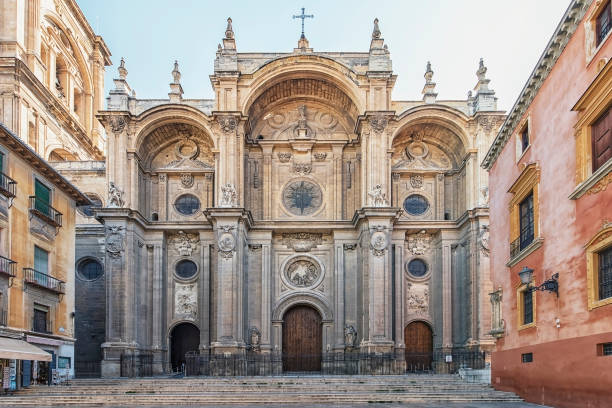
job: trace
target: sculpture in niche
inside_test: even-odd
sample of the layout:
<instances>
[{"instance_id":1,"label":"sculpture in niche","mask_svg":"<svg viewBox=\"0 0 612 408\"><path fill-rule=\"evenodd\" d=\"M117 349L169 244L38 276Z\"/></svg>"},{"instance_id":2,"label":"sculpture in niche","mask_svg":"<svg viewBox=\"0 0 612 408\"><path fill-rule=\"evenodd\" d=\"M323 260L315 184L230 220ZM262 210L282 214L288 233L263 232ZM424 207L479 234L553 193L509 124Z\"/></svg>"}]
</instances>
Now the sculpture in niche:
<instances>
[{"instance_id":1,"label":"sculpture in niche","mask_svg":"<svg viewBox=\"0 0 612 408\"><path fill-rule=\"evenodd\" d=\"M111 181L109 187L109 207L119 208L123 208L124 204L123 196L124 192L121 190Z\"/></svg>"},{"instance_id":2,"label":"sculpture in niche","mask_svg":"<svg viewBox=\"0 0 612 408\"><path fill-rule=\"evenodd\" d=\"M350 347L350 348L354 347L357 339L357 332L355 328L351 325L346 325L345 328L344 332L345 342L346 347Z\"/></svg>"},{"instance_id":3,"label":"sculpture in niche","mask_svg":"<svg viewBox=\"0 0 612 408\"><path fill-rule=\"evenodd\" d=\"M181 284L177 283L175 287L175 314L190 319L195 319L197 315L197 292L195 283L189 284Z\"/></svg>"},{"instance_id":4,"label":"sculpture in niche","mask_svg":"<svg viewBox=\"0 0 612 408\"><path fill-rule=\"evenodd\" d=\"M489 226L487 225L482 225L480 234L479 238L480 246L484 256L488 257L489 255Z\"/></svg>"},{"instance_id":5,"label":"sculpture in niche","mask_svg":"<svg viewBox=\"0 0 612 408\"><path fill-rule=\"evenodd\" d=\"M283 244L297 252L307 252L314 248L322 242L322 234L318 233L299 232L297 233L285 233L282 240Z\"/></svg>"},{"instance_id":6,"label":"sculpture in niche","mask_svg":"<svg viewBox=\"0 0 612 408\"><path fill-rule=\"evenodd\" d=\"M237 199L237 194L235 189L233 185L229 183L221 186L222 194L220 205L220 207L235 207Z\"/></svg>"},{"instance_id":7,"label":"sculpture in niche","mask_svg":"<svg viewBox=\"0 0 612 408\"><path fill-rule=\"evenodd\" d=\"M180 176L182 186L186 188L190 188L193 186L194 182L194 176L190 173L182 173Z\"/></svg>"},{"instance_id":8,"label":"sculpture in niche","mask_svg":"<svg viewBox=\"0 0 612 408\"><path fill-rule=\"evenodd\" d=\"M421 230L420 232L408 236L407 244L410 252L414 255L424 255L427 250L428 252L430 245L431 235L427 234L425 230Z\"/></svg>"},{"instance_id":9,"label":"sculpture in niche","mask_svg":"<svg viewBox=\"0 0 612 408\"><path fill-rule=\"evenodd\" d=\"M407 300L408 312L414 314L423 315L427 315L429 312L429 293L427 285L419 285L407 283L407 289L408 293Z\"/></svg>"},{"instance_id":10,"label":"sculpture in niche","mask_svg":"<svg viewBox=\"0 0 612 408\"><path fill-rule=\"evenodd\" d=\"M259 352L260 350L261 337L261 333L258 328L253 326L249 330L249 345L251 350L255 352Z\"/></svg>"},{"instance_id":11,"label":"sculpture in niche","mask_svg":"<svg viewBox=\"0 0 612 408\"><path fill-rule=\"evenodd\" d=\"M236 240L233 233L231 231L235 229L235 226L229 225L218 225L218 246L219 252L223 258L232 258L235 251Z\"/></svg>"},{"instance_id":12,"label":"sculpture in niche","mask_svg":"<svg viewBox=\"0 0 612 408\"><path fill-rule=\"evenodd\" d=\"M302 216L312 214L319 209L322 203L322 193L320 187L313 183L308 181L296 181L289 184L284 190L282 196L283 205L293 214Z\"/></svg>"},{"instance_id":13,"label":"sculpture in niche","mask_svg":"<svg viewBox=\"0 0 612 408\"><path fill-rule=\"evenodd\" d=\"M388 206L388 202L386 198L386 194L382 192L382 186L378 183L368 194L371 198L371 203L373 207L384 207Z\"/></svg>"},{"instance_id":14,"label":"sculpture in niche","mask_svg":"<svg viewBox=\"0 0 612 408\"><path fill-rule=\"evenodd\" d=\"M370 238L370 245L372 252L374 256L383 256L388 245L388 240L387 235L385 231L385 226L375 226Z\"/></svg>"},{"instance_id":15,"label":"sculpture in niche","mask_svg":"<svg viewBox=\"0 0 612 408\"><path fill-rule=\"evenodd\" d=\"M312 133L311 129L307 126L306 109L306 105L301 105L297 107L298 115L298 123L294 130L294 135L298 138L308 138L312 137Z\"/></svg>"},{"instance_id":16,"label":"sculpture in niche","mask_svg":"<svg viewBox=\"0 0 612 408\"><path fill-rule=\"evenodd\" d=\"M122 226L107 226L106 231L106 250L112 258L119 258L124 249L124 232L125 228Z\"/></svg>"},{"instance_id":17,"label":"sculpture in niche","mask_svg":"<svg viewBox=\"0 0 612 408\"><path fill-rule=\"evenodd\" d=\"M292 156L293 155L289 152L279 152L277 155L278 158L281 163L288 163Z\"/></svg>"},{"instance_id":18,"label":"sculpture in niche","mask_svg":"<svg viewBox=\"0 0 612 408\"><path fill-rule=\"evenodd\" d=\"M418 174L414 174L410 176L410 184L414 189L418 189L422 188L423 184L423 175Z\"/></svg>"},{"instance_id":19,"label":"sculpture in niche","mask_svg":"<svg viewBox=\"0 0 612 408\"><path fill-rule=\"evenodd\" d=\"M321 272L319 266L310 260L301 258L300 258L291 262L286 269L285 275L288 281L294 286L303 288L311 286L316 282L319 277Z\"/></svg>"},{"instance_id":20,"label":"sculpture in niche","mask_svg":"<svg viewBox=\"0 0 612 408\"><path fill-rule=\"evenodd\" d=\"M181 256L191 256L194 250L196 250L198 246L197 245L199 242L199 238L198 234L186 233L183 231L179 231L177 235L172 238L176 249Z\"/></svg>"}]
</instances>

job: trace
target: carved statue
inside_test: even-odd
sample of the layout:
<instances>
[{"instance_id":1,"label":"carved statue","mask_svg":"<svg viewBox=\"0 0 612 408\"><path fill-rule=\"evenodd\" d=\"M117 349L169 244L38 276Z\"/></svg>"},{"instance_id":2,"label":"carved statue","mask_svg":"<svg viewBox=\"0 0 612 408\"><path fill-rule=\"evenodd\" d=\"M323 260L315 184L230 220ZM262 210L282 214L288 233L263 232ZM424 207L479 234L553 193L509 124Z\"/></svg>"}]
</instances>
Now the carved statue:
<instances>
[{"instance_id":1,"label":"carved statue","mask_svg":"<svg viewBox=\"0 0 612 408\"><path fill-rule=\"evenodd\" d=\"M222 194L220 205L222 207L235 207L237 199L237 194L235 189L233 185L229 183L225 185L221 186Z\"/></svg>"},{"instance_id":2,"label":"carved statue","mask_svg":"<svg viewBox=\"0 0 612 408\"><path fill-rule=\"evenodd\" d=\"M374 207L384 207L388 206L388 202L386 198L386 194L382 192L382 187L379 183L368 194L371 198L372 203Z\"/></svg>"},{"instance_id":3,"label":"carved statue","mask_svg":"<svg viewBox=\"0 0 612 408\"><path fill-rule=\"evenodd\" d=\"M122 208L123 208L124 204L123 195L123 191L121 190L111 181L110 183L109 190L109 207Z\"/></svg>"},{"instance_id":4,"label":"carved statue","mask_svg":"<svg viewBox=\"0 0 612 408\"><path fill-rule=\"evenodd\" d=\"M351 325L346 325L344 330L345 344L348 347L354 347L357 337L357 332L355 328Z\"/></svg>"},{"instance_id":5,"label":"carved statue","mask_svg":"<svg viewBox=\"0 0 612 408\"><path fill-rule=\"evenodd\" d=\"M249 338L251 350L256 352L260 351L261 335L261 334L257 327L251 327L249 330Z\"/></svg>"}]
</instances>

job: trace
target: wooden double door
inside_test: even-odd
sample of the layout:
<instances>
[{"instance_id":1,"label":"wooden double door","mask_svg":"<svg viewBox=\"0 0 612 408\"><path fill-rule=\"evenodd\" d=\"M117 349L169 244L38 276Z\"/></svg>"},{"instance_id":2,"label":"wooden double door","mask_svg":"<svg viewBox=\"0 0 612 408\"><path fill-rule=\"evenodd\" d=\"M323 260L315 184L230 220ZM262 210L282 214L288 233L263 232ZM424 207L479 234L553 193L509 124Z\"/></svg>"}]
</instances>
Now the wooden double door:
<instances>
[{"instance_id":1,"label":"wooden double door","mask_svg":"<svg viewBox=\"0 0 612 408\"><path fill-rule=\"evenodd\" d=\"M404 334L406 367L407 371L428 371L432 369L433 349L433 337L431 328L427 323L420 321L416 321L409 324L405 327Z\"/></svg>"},{"instance_id":2,"label":"wooden double door","mask_svg":"<svg viewBox=\"0 0 612 408\"><path fill-rule=\"evenodd\" d=\"M322 345L322 320L320 314L314 309L308 306L299 305L292 308L285 313L283 321L283 331L282 335L283 347L283 371L288 372L315 372L321 370Z\"/></svg>"}]
</instances>

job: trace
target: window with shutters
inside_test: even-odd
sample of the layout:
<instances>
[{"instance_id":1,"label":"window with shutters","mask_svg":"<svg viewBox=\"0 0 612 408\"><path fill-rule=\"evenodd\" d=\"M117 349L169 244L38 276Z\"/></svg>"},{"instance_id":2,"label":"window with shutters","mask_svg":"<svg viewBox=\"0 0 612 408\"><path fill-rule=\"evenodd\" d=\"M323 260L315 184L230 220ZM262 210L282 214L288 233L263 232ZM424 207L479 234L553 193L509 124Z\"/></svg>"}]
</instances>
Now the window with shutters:
<instances>
[{"instance_id":1,"label":"window with shutters","mask_svg":"<svg viewBox=\"0 0 612 408\"><path fill-rule=\"evenodd\" d=\"M612 26L612 0L607 0L604 5L602 10L599 13L596 18L596 45L597 47L603 42L607 35L610 31Z\"/></svg>"},{"instance_id":2,"label":"window with shutters","mask_svg":"<svg viewBox=\"0 0 612 408\"><path fill-rule=\"evenodd\" d=\"M592 159L593 173L601 167L612 157L612 106L610 106L597 120L592 126L591 132L592 146Z\"/></svg>"},{"instance_id":3,"label":"window with shutters","mask_svg":"<svg viewBox=\"0 0 612 408\"><path fill-rule=\"evenodd\" d=\"M518 330L521 330L536 326L536 299L535 292L527 289L527 285L519 285L516 292L517 300L517 324Z\"/></svg>"},{"instance_id":4,"label":"window with shutters","mask_svg":"<svg viewBox=\"0 0 612 408\"><path fill-rule=\"evenodd\" d=\"M44 184L40 180L36 179L35 182L35 209L45 215L50 216L50 208L51 190Z\"/></svg>"},{"instance_id":5,"label":"window with shutters","mask_svg":"<svg viewBox=\"0 0 612 408\"><path fill-rule=\"evenodd\" d=\"M586 246L588 306L589 310L608 305L612 305L612 223L608 223L592 238Z\"/></svg>"},{"instance_id":6,"label":"window with shutters","mask_svg":"<svg viewBox=\"0 0 612 408\"><path fill-rule=\"evenodd\" d=\"M589 64L603 47L608 40L612 31L612 0L599 0L594 2L589 12L585 15L584 20L585 36L584 34L585 44L586 63ZM603 55L605 58L610 56Z\"/></svg>"}]
</instances>

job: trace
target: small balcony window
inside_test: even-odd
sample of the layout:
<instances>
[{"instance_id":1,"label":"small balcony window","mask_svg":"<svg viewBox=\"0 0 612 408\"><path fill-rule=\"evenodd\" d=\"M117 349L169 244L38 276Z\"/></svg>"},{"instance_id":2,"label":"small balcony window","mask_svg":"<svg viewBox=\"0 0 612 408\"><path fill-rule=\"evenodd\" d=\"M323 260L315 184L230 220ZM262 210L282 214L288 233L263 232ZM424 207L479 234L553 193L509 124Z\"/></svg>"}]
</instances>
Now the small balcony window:
<instances>
[{"instance_id":1,"label":"small balcony window","mask_svg":"<svg viewBox=\"0 0 612 408\"><path fill-rule=\"evenodd\" d=\"M599 46L603 41L612 27L612 1L609 0L600 13L596 19L596 46Z\"/></svg>"}]
</instances>

